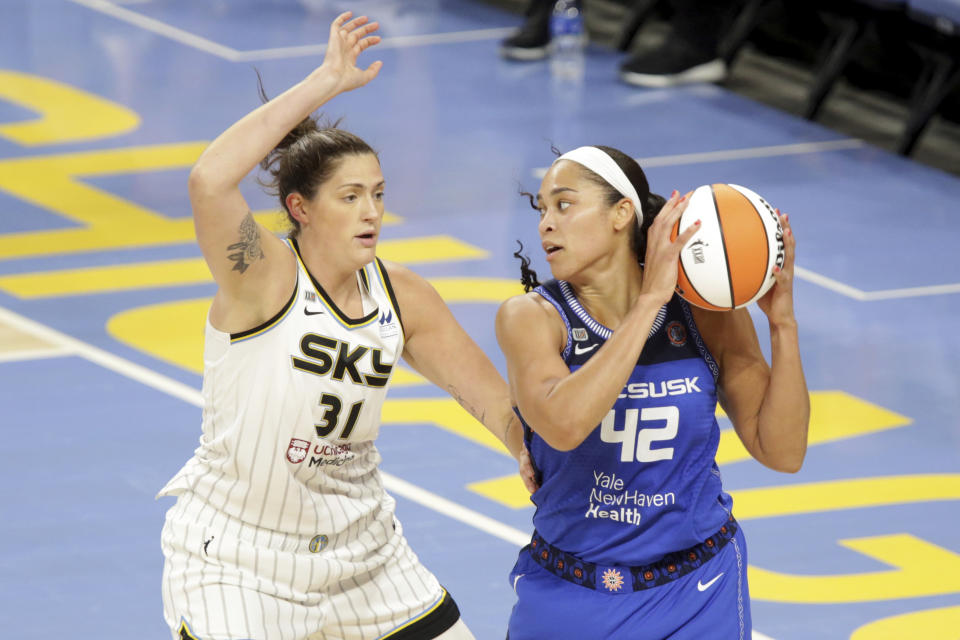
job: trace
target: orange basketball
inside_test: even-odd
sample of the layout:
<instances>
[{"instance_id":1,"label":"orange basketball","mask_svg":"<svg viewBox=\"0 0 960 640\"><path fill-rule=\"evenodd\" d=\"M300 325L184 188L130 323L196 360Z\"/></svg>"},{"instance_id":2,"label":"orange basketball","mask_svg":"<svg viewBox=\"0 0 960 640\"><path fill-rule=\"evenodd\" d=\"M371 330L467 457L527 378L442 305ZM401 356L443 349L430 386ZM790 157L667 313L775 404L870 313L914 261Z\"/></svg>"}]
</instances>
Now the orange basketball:
<instances>
[{"instance_id":1,"label":"orange basketball","mask_svg":"<svg viewBox=\"0 0 960 640\"><path fill-rule=\"evenodd\" d=\"M782 230L777 214L765 199L749 189L733 184L712 184L698 187L691 195L689 204L671 234L672 240L678 236L678 228L685 229L697 220L701 220L701 228L681 250L678 276L677 293L691 304L710 310L731 310L745 306L761 297L774 283L774 268L783 265L784 253Z\"/></svg>"}]
</instances>

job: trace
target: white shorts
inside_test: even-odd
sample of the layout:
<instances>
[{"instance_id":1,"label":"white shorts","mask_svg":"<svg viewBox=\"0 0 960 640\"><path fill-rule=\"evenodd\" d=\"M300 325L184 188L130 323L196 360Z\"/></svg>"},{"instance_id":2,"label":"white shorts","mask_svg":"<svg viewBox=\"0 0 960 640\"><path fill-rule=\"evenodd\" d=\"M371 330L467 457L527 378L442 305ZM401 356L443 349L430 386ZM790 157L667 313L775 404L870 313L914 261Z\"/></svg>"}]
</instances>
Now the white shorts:
<instances>
[{"instance_id":1,"label":"white shorts","mask_svg":"<svg viewBox=\"0 0 960 640\"><path fill-rule=\"evenodd\" d=\"M167 513L161 542L165 560L162 589L165 619L176 639L219 640L369 640L379 638L434 638L460 619L455 603L410 549L397 522L363 530L351 540L330 539L322 535L304 537L280 533L246 524L212 509L186 492Z\"/></svg>"}]
</instances>

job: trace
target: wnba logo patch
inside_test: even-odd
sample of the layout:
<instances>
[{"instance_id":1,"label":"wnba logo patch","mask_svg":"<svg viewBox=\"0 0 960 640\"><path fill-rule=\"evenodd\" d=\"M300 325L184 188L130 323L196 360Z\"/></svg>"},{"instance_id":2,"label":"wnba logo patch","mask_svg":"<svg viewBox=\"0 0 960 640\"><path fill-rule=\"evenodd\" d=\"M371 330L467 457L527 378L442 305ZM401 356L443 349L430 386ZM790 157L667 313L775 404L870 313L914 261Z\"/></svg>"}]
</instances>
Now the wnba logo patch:
<instances>
[{"instance_id":1,"label":"wnba logo patch","mask_svg":"<svg viewBox=\"0 0 960 640\"><path fill-rule=\"evenodd\" d=\"M685 345L687 336L685 327L678 321L672 321L666 325L665 330L668 338L673 345L677 346L681 346Z\"/></svg>"},{"instance_id":2,"label":"wnba logo patch","mask_svg":"<svg viewBox=\"0 0 960 640\"><path fill-rule=\"evenodd\" d=\"M328 537L325 535L318 535L312 538L308 546L310 552L317 553L323 550L327 546L328 542Z\"/></svg>"},{"instance_id":3,"label":"wnba logo patch","mask_svg":"<svg viewBox=\"0 0 960 640\"><path fill-rule=\"evenodd\" d=\"M290 442L286 455L287 460L293 464L297 464L303 461L306 457L310 446L310 442L293 438Z\"/></svg>"},{"instance_id":4,"label":"wnba logo patch","mask_svg":"<svg viewBox=\"0 0 960 640\"><path fill-rule=\"evenodd\" d=\"M379 329L381 338L387 338L395 336L399 333L399 329L396 323L391 309L381 313L379 319Z\"/></svg>"}]
</instances>

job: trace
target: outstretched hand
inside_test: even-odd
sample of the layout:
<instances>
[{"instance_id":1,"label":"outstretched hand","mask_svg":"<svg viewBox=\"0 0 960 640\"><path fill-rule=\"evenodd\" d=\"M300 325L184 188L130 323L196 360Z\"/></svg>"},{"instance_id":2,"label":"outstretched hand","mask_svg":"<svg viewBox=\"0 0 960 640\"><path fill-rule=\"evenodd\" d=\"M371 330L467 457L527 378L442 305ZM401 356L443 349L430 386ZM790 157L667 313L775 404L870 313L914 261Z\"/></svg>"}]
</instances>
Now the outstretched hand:
<instances>
[{"instance_id":1,"label":"outstretched hand","mask_svg":"<svg viewBox=\"0 0 960 640\"><path fill-rule=\"evenodd\" d=\"M321 68L334 75L338 80L338 92L346 92L363 86L376 77L382 66L382 62L377 60L364 69L357 67L357 59L362 52L382 41L379 35L371 35L380 27L378 22L368 22L366 15L351 19L352 12L348 11L339 15L330 26L330 34L324 59Z\"/></svg>"},{"instance_id":2,"label":"outstretched hand","mask_svg":"<svg viewBox=\"0 0 960 640\"><path fill-rule=\"evenodd\" d=\"M775 285L757 301L758 306L768 317L769 322L774 325L790 323L795 321L793 301L793 283L796 240L791 229L788 214L782 214L777 210L782 229L784 248L784 260L782 268L774 268Z\"/></svg>"},{"instance_id":3,"label":"outstretched hand","mask_svg":"<svg viewBox=\"0 0 960 640\"><path fill-rule=\"evenodd\" d=\"M689 203L689 193L681 197L675 190L671 197L663 206L648 230L643 278L641 292L656 295L665 304L669 301L675 290L679 271L678 266L680 251L684 246L700 228L699 220L681 232L676 239L671 239L672 232Z\"/></svg>"}]
</instances>

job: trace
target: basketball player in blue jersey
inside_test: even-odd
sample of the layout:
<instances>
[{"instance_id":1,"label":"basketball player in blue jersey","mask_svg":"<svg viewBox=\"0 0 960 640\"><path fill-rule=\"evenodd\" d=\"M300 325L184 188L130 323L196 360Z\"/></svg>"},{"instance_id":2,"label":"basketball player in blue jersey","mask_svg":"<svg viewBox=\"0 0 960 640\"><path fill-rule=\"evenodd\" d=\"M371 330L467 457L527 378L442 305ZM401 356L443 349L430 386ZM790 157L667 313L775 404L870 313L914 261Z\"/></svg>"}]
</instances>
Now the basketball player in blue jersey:
<instances>
[{"instance_id":1,"label":"basketball player in blue jersey","mask_svg":"<svg viewBox=\"0 0 960 640\"><path fill-rule=\"evenodd\" d=\"M160 493L178 498L168 512L162 535L164 615L174 638L185 640L370 640L473 639L452 598L411 550L394 515L395 502L384 490L375 441L390 376L401 354L420 373L449 392L517 455L522 451L522 432L511 408L508 386L428 283L406 268L379 260L375 255L384 211L384 180L377 155L362 139L335 127L320 128L310 114L339 94L366 85L380 72L380 61L359 69L356 57L379 40L376 23L344 13L332 23L324 63L301 82L238 121L209 145L190 173L189 190L199 245L218 287L207 319L204 362L202 437L194 455ZM261 227L241 195L239 184L262 160L294 229L286 242Z\"/></svg>"},{"instance_id":2,"label":"basketball player in blue jersey","mask_svg":"<svg viewBox=\"0 0 960 640\"><path fill-rule=\"evenodd\" d=\"M641 167L627 155L609 147L582 147L557 158L543 179L534 204L540 211L539 233L554 279L539 285L525 258L522 267L526 294L506 300L497 314L497 336L506 358L512 398L524 424L525 440L541 486L532 496L536 508L533 540L521 552L510 578L518 597L509 622L509 639L742 640L751 638L746 546L729 495L724 492L715 458L720 433L714 414L718 399L750 454L770 468L791 473L800 469L806 450L809 401L800 359L792 296L794 241L786 215L781 217L785 235L785 262L773 288L757 302L770 322L772 364L765 361L748 311L712 312L689 306L675 294L680 248L697 233L699 221L670 241L670 231L687 205L677 192L667 201L651 192Z\"/></svg>"}]
</instances>

